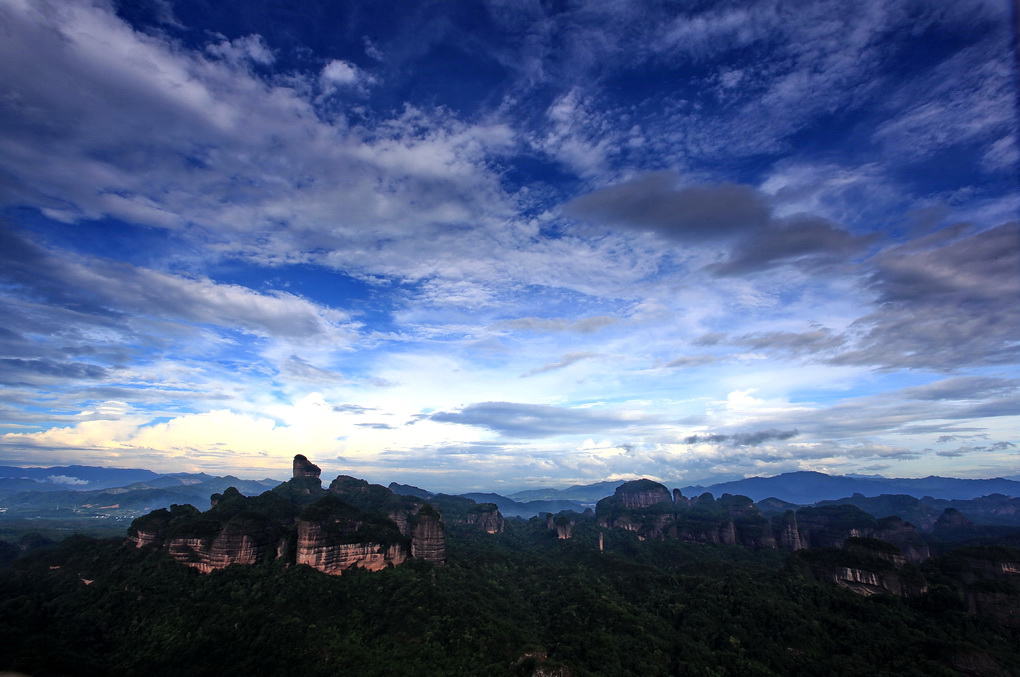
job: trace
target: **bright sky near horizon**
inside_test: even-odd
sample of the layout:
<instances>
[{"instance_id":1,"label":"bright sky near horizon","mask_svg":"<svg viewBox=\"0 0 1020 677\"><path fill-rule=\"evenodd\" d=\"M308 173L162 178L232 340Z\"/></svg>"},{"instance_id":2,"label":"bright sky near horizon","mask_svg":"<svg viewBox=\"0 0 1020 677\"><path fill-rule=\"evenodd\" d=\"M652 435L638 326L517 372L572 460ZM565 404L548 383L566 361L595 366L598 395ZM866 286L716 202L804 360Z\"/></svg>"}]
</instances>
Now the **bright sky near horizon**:
<instances>
[{"instance_id":1,"label":"bright sky near horizon","mask_svg":"<svg viewBox=\"0 0 1020 677\"><path fill-rule=\"evenodd\" d=\"M286 478L295 452L336 473L441 490L510 489L648 477L673 484L802 470L911 476L989 477L1020 474L1020 206L1015 21L1009 0L851 0L721 2L461 0L434 2L246 0L0 0L0 464L82 464Z\"/></svg>"}]
</instances>

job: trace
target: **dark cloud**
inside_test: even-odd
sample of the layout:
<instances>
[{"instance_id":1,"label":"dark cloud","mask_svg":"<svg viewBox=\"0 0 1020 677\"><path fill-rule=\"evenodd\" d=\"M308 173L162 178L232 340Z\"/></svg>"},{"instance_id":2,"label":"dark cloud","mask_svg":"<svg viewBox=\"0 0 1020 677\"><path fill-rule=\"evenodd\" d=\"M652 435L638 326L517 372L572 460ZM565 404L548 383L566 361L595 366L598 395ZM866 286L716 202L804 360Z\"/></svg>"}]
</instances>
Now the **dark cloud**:
<instances>
[{"instance_id":1,"label":"dark cloud","mask_svg":"<svg viewBox=\"0 0 1020 677\"><path fill-rule=\"evenodd\" d=\"M715 185L679 186L679 177L666 171L642 175L620 184L597 190L568 202L564 207L564 213L570 217L642 231L651 231L673 240L713 240L765 225L769 220L769 208L764 196L750 186L727 183Z\"/></svg>"},{"instance_id":2,"label":"dark cloud","mask_svg":"<svg viewBox=\"0 0 1020 677\"><path fill-rule=\"evenodd\" d=\"M963 437L985 436L987 429L980 424L982 418L1013 416L1020 410L1020 396L1012 395L981 401L961 403L956 401L930 400L912 400L900 398L897 392L879 396L856 398L824 408L789 411L768 419L766 423L775 426L795 426L804 435L819 439L836 439L861 438L893 432L904 435L929 434L938 435L941 442L951 441Z\"/></svg>"},{"instance_id":3,"label":"dark cloud","mask_svg":"<svg viewBox=\"0 0 1020 677\"><path fill-rule=\"evenodd\" d=\"M667 368L692 368L718 362L720 358L709 355L700 355L696 356L688 356L677 358L668 362L663 366Z\"/></svg>"},{"instance_id":4,"label":"dark cloud","mask_svg":"<svg viewBox=\"0 0 1020 677\"><path fill-rule=\"evenodd\" d=\"M686 242L734 240L728 260L707 266L706 270L717 276L731 276L760 272L780 265L793 264L810 269L842 263L859 254L878 238L873 235L855 235L822 218L800 215L776 220L765 196L751 186L729 183L688 186L678 186L679 178L673 174L661 172L642 175L626 182L598 190L570 201L563 208L566 216L628 229L653 232L668 239Z\"/></svg>"},{"instance_id":5,"label":"dark cloud","mask_svg":"<svg viewBox=\"0 0 1020 677\"><path fill-rule=\"evenodd\" d=\"M40 377L47 379L78 379L97 380L106 378L109 372L106 368L92 364L79 362L60 362L48 359L34 359L30 360L15 358L2 358L0 362L0 382L10 385L25 385L38 382Z\"/></svg>"},{"instance_id":6,"label":"dark cloud","mask_svg":"<svg viewBox=\"0 0 1020 677\"><path fill-rule=\"evenodd\" d=\"M705 334L696 339L692 343L693 345L704 346L710 346L717 345L726 338L727 334L720 332L714 332Z\"/></svg>"},{"instance_id":7,"label":"dark cloud","mask_svg":"<svg viewBox=\"0 0 1020 677\"><path fill-rule=\"evenodd\" d=\"M483 402L469 405L457 412L438 412L427 417L433 421L484 427L509 437L536 438L575 434L594 434L611 430L623 429L650 422L646 419L638 420L617 415L600 413L587 409L570 409L547 405L524 404L507 402Z\"/></svg>"},{"instance_id":8,"label":"dark cloud","mask_svg":"<svg viewBox=\"0 0 1020 677\"><path fill-rule=\"evenodd\" d=\"M522 378L560 369L567 367L580 361L599 356L597 353L583 352L578 353L571 353L563 356L561 360L532 369L521 375Z\"/></svg>"},{"instance_id":9,"label":"dark cloud","mask_svg":"<svg viewBox=\"0 0 1020 677\"><path fill-rule=\"evenodd\" d=\"M899 393L906 398L921 400L974 400L1000 396L1020 388L1020 380L1003 378L974 376L949 378L921 386L903 389Z\"/></svg>"},{"instance_id":10,"label":"dark cloud","mask_svg":"<svg viewBox=\"0 0 1020 677\"><path fill-rule=\"evenodd\" d=\"M811 269L842 263L859 254L878 238L873 235L854 235L821 218L799 216L782 223L778 223L752 231L735 246L728 260L707 266L707 270L717 276L732 276L758 272L784 264L795 264L803 268Z\"/></svg>"},{"instance_id":11,"label":"dark cloud","mask_svg":"<svg viewBox=\"0 0 1020 677\"><path fill-rule=\"evenodd\" d=\"M291 355L281 366L282 373L292 379L318 383L341 382L345 380L340 373L313 365L296 355Z\"/></svg>"},{"instance_id":12,"label":"dark cloud","mask_svg":"<svg viewBox=\"0 0 1020 677\"><path fill-rule=\"evenodd\" d=\"M96 315L113 316L119 314L97 301L86 280L77 279L68 263L54 256L47 250L0 222L0 279L32 301L65 308L74 312Z\"/></svg>"},{"instance_id":13,"label":"dark cloud","mask_svg":"<svg viewBox=\"0 0 1020 677\"><path fill-rule=\"evenodd\" d=\"M155 317L181 322L210 324L279 337L309 337L328 334L333 328L323 309L302 298L282 292L261 293L239 285L221 284L206 278L192 278L169 274L120 262L77 256L62 251L45 249L0 224L0 279L11 285L23 299L46 304L51 316L60 309L75 313L78 324L111 323L127 326L137 317ZM345 319L338 311L333 322Z\"/></svg>"},{"instance_id":14,"label":"dark cloud","mask_svg":"<svg viewBox=\"0 0 1020 677\"><path fill-rule=\"evenodd\" d=\"M723 444L736 447L757 446L770 442L783 441L790 439L798 435L799 431L795 429L783 431L775 429L770 429L761 431L726 434L715 433L689 436L683 439L681 443L689 445L706 443L715 444Z\"/></svg>"},{"instance_id":15,"label":"dark cloud","mask_svg":"<svg viewBox=\"0 0 1020 677\"><path fill-rule=\"evenodd\" d=\"M734 344L748 347L755 350L764 350L781 352L796 356L830 351L843 345L845 341L843 337L833 334L830 330L822 328L806 332L770 332L744 335L731 341Z\"/></svg>"},{"instance_id":16,"label":"dark cloud","mask_svg":"<svg viewBox=\"0 0 1020 677\"><path fill-rule=\"evenodd\" d=\"M378 409L374 407L366 407L359 405L346 403L339 405L333 405L332 410L339 413L363 414L372 411L377 411Z\"/></svg>"},{"instance_id":17,"label":"dark cloud","mask_svg":"<svg viewBox=\"0 0 1020 677\"><path fill-rule=\"evenodd\" d=\"M989 445L971 446L962 446L952 450L945 450L936 452L938 456L950 458L954 458L977 452L1000 451L1006 451L1016 447L1016 444L1010 442L1000 441Z\"/></svg>"},{"instance_id":18,"label":"dark cloud","mask_svg":"<svg viewBox=\"0 0 1020 677\"><path fill-rule=\"evenodd\" d=\"M604 315L587 317L576 320L568 320L557 318L548 318L532 317L518 318L501 322L500 326L514 329L538 332L573 332L585 334L593 333L601 329L619 322L619 318Z\"/></svg>"},{"instance_id":19,"label":"dark cloud","mask_svg":"<svg viewBox=\"0 0 1020 677\"><path fill-rule=\"evenodd\" d=\"M358 427L381 430L391 430L396 429L396 426L391 425L383 423L359 423L354 425Z\"/></svg>"},{"instance_id":20,"label":"dark cloud","mask_svg":"<svg viewBox=\"0 0 1020 677\"><path fill-rule=\"evenodd\" d=\"M860 336L857 347L832 359L834 364L879 366L885 368L923 368L950 371L969 366L1012 364L1020 359L1020 222L1010 222L982 232L970 233L958 228L891 249L878 257L868 283L878 296L879 305L876 311L856 321L852 327Z\"/></svg>"}]
</instances>

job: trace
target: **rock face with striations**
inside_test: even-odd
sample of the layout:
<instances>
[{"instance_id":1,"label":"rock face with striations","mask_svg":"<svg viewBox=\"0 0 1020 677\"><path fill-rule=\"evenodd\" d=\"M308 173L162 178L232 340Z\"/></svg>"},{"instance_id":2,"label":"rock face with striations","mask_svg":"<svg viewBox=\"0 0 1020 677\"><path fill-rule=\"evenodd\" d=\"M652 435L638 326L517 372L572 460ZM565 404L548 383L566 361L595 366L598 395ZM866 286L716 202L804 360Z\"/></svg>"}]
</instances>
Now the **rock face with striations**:
<instances>
[{"instance_id":1,"label":"rock face with striations","mask_svg":"<svg viewBox=\"0 0 1020 677\"><path fill-rule=\"evenodd\" d=\"M371 570L376 570L403 563L410 554L409 541L400 531L396 523L383 514L363 510L346 502L331 492L326 496L304 509L297 520L297 535L295 559L296 564L306 564L326 573L336 575L356 566Z\"/></svg>"},{"instance_id":2,"label":"rock face with striations","mask_svg":"<svg viewBox=\"0 0 1020 677\"><path fill-rule=\"evenodd\" d=\"M839 548L803 549L790 558L790 566L817 580L833 583L863 596L882 595L891 595L899 597L918 597L928 590L927 581L916 567L906 566L906 560L897 546L879 539L851 537Z\"/></svg>"},{"instance_id":3,"label":"rock face with striations","mask_svg":"<svg viewBox=\"0 0 1020 677\"><path fill-rule=\"evenodd\" d=\"M239 515L232 518L216 534L171 536L165 545L173 558L205 573L234 564L255 564L270 559L275 555L283 529L262 515Z\"/></svg>"},{"instance_id":4,"label":"rock face with striations","mask_svg":"<svg viewBox=\"0 0 1020 677\"><path fill-rule=\"evenodd\" d=\"M773 529L775 536L775 540L779 548L792 552L803 548L798 527L796 516L794 510L787 510L783 515L773 518Z\"/></svg>"},{"instance_id":5,"label":"rock face with striations","mask_svg":"<svg viewBox=\"0 0 1020 677\"><path fill-rule=\"evenodd\" d=\"M412 528L411 545L411 556L436 564L442 564L446 562L445 545L445 528L439 513L433 508L426 504L417 514Z\"/></svg>"}]
</instances>

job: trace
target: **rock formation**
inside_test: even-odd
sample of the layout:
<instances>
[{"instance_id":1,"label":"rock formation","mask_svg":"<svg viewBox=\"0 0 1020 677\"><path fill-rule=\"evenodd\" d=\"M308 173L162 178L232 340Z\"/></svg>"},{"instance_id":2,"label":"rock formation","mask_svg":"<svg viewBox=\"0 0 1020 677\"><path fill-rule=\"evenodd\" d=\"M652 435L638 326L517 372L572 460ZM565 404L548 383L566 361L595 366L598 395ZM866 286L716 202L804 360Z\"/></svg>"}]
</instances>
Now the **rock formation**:
<instances>
[{"instance_id":1,"label":"rock formation","mask_svg":"<svg viewBox=\"0 0 1020 677\"><path fill-rule=\"evenodd\" d=\"M316 465L310 462L304 455L298 454L293 458L293 478L299 478L306 477L319 479L321 474L321 469Z\"/></svg>"},{"instance_id":2,"label":"rock formation","mask_svg":"<svg viewBox=\"0 0 1020 677\"><path fill-rule=\"evenodd\" d=\"M551 512L546 514L546 528L555 531L559 540L566 540L571 538L573 534L573 527L575 523L568 512L562 512L554 516Z\"/></svg>"},{"instance_id":3,"label":"rock formation","mask_svg":"<svg viewBox=\"0 0 1020 677\"><path fill-rule=\"evenodd\" d=\"M480 503L469 510L466 516L466 523L470 525L474 525L487 533L493 534L503 532L505 523L504 519L495 503Z\"/></svg>"},{"instance_id":4,"label":"rock formation","mask_svg":"<svg viewBox=\"0 0 1020 677\"><path fill-rule=\"evenodd\" d=\"M446 562L445 545L445 528L439 513L433 508L426 504L417 514L412 528L411 543L411 556L436 564L442 564Z\"/></svg>"},{"instance_id":5,"label":"rock formation","mask_svg":"<svg viewBox=\"0 0 1020 677\"><path fill-rule=\"evenodd\" d=\"M675 509L673 497L665 486L651 480L643 479L624 483L617 488L613 496L602 499L596 504L596 517L601 527L618 528L636 532L641 539L656 538L663 538L665 531L675 519Z\"/></svg>"},{"instance_id":6,"label":"rock formation","mask_svg":"<svg viewBox=\"0 0 1020 677\"><path fill-rule=\"evenodd\" d=\"M173 504L169 510L161 508L154 511L133 521L128 531L127 541L139 548L147 546L161 547L166 540L171 524L175 521L179 522L194 519L201 514L197 509L190 505Z\"/></svg>"},{"instance_id":7,"label":"rock formation","mask_svg":"<svg viewBox=\"0 0 1020 677\"><path fill-rule=\"evenodd\" d=\"M788 510L780 517L772 518L773 530L778 547L791 552L803 549L795 513L793 510Z\"/></svg>"},{"instance_id":8,"label":"rock formation","mask_svg":"<svg viewBox=\"0 0 1020 677\"><path fill-rule=\"evenodd\" d=\"M300 454L294 458L292 479L257 497L245 497L232 487L211 497L212 508L203 513L191 506L172 506L170 510L160 509L133 521L127 540L137 547L164 547L175 560L204 572L236 564L255 564L276 558L295 564L306 564L329 574L338 574L353 567L375 570L401 564L413 556L437 564L445 563L445 528L438 512L419 498L395 495L389 489L351 477L339 476L326 491L320 486L320 469Z\"/></svg>"},{"instance_id":9,"label":"rock formation","mask_svg":"<svg viewBox=\"0 0 1020 677\"><path fill-rule=\"evenodd\" d=\"M927 559L930 555L927 544L914 526L895 517L876 519L855 506L848 504L841 504L799 509L795 515L802 545L809 548L842 547L847 540L853 538L869 538L890 542L899 547L907 561L918 563Z\"/></svg>"},{"instance_id":10,"label":"rock formation","mask_svg":"<svg viewBox=\"0 0 1020 677\"><path fill-rule=\"evenodd\" d=\"M623 507L631 510L647 508L665 503L673 504L671 495L667 488L663 485L647 479L643 479L625 483L616 489L615 495L622 502Z\"/></svg>"},{"instance_id":11,"label":"rock formation","mask_svg":"<svg viewBox=\"0 0 1020 677\"><path fill-rule=\"evenodd\" d=\"M375 570L402 563L410 556L410 541L400 531L396 523L383 514L368 512L346 502L332 492L302 511L297 521L297 534L295 563L308 565L330 574L338 574L355 566Z\"/></svg>"},{"instance_id":12,"label":"rock formation","mask_svg":"<svg viewBox=\"0 0 1020 677\"><path fill-rule=\"evenodd\" d=\"M904 597L916 597L925 593L928 589L927 582L916 567L909 565L897 546L877 539L852 537L846 540L843 547L802 550L789 560L792 567L817 580L834 583L861 595L868 596L883 594Z\"/></svg>"},{"instance_id":13,"label":"rock formation","mask_svg":"<svg viewBox=\"0 0 1020 677\"><path fill-rule=\"evenodd\" d=\"M678 489L671 493L661 484L645 479L621 484L613 496L602 499L595 508L599 526L634 531L640 539L676 538L694 542L744 546L756 549L781 549L793 552L805 548L841 548L848 539L859 538L877 539L894 544L906 562L918 563L930 557L928 546L914 526L896 517L875 518L851 504L837 504L777 512L788 504L777 501L766 502L767 507L774 510L769 518L746 496L724 494L717 499L707 492L695 498L685 498Z\"/></svg>"}]
</instances>

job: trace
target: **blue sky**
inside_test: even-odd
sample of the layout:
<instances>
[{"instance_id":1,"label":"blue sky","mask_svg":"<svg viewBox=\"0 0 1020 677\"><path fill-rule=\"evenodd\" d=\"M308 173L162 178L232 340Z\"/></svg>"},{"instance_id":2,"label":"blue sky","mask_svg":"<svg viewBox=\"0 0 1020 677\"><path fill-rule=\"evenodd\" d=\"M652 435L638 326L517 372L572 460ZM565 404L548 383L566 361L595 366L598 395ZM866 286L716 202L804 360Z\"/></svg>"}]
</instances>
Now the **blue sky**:
<instances>
[{"instance_id":1,"label":"blue sky","mask_svg":"<svg viewBox=\"0 0 1020 677\"><path fill-rule=\"evenodd\" d=\"M807 469L842 474L1001 476L1019 473L1020 197L1013 17L1006 1L630 2L329 2L0 0L0 431L0 463L30 465L82 464L284 477L295 452L309 456L325 471L444 490L502 490L646 477L676 484Z\"/></svg>"}]
</instances>

